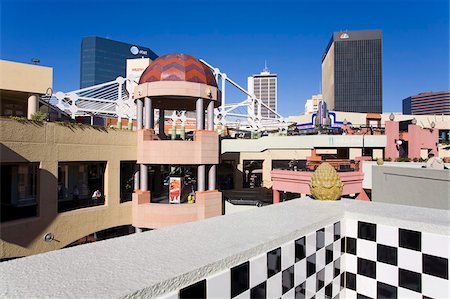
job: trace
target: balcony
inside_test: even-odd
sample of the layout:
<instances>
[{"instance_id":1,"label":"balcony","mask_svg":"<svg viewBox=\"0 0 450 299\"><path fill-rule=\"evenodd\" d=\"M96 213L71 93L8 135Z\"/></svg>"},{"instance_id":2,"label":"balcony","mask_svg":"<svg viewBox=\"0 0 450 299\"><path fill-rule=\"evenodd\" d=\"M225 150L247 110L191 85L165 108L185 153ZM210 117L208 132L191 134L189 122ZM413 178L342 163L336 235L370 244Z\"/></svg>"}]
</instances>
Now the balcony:
<instances>
[{"instance_id":1,"label":"balcony","mask_svg":"<svg viewBox=\"0 0 450 299\"><path fill-rule=\"evenodd\" d=\"M335 298L338 294L342 298L411 298L418 297L449 298L449 224L447 211L390 204L347 200L324 202L302 198L279 204L244 212L132 235L1 263L0 268L3 277L0 292L5 297L86 297L105 298L118 297L141 298L230 298L235 297L292 298L298 296L302 298Z\"/></svg>"},{"instance_id":2,"label":"balcony","mask_svg":"<svg viewBox=\"0 0 450 299\"><path fill-rule=\"evenodd\" d=\"M217 133L213 131L207 131L201 130L195 132L193 141L177 140L160 140L151 128L138 131L138 137L137 150L138 148L137 161L138 164L160 164L183 165L219 164L219 139Z\"/></svg>"}]
</instances>

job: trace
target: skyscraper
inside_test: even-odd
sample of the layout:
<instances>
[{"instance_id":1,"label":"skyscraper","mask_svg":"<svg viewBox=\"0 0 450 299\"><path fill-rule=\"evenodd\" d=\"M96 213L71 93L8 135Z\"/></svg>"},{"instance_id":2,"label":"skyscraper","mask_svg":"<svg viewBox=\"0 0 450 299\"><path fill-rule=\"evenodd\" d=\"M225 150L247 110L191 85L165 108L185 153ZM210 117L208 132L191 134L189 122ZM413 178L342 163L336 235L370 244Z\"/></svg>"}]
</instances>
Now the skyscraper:
<instances>
[{"instance_id":1,"label":"skyscraper","mask_svg":"<svg viewBox=\"0 0 450 299\"><path fill-rule=\"evenodd\" d=\"M435 92L425 92L414 95L403 99L403 114L422 115L450 115L450 89L445 91Z\"/></svg>"},{"instance_id":2,"label":"skyscraper","mask_svg":"<svg viewBox=\"0 0 450 299\"><path fill-rule=\"evenodd\" d=\"M277 75L270 73L269 68L268 70L267 65L260 74L256 74L248 77L248 91L253 94L272 110L277 112ZM261 110L261 116L265 118L274 118L276 117L275 113L271 111L262 105Z\"/></svg>"},{"instance_id":3,"label":"skyscraper","mask_svg":"<svg viewBox=\"0 0 450 299\"><path fill-rule=\"evenodd\" d=\"M119 76L125 77L126 73L126 59L135 58L150 58L152 61L158 57L151 49L137 45L125 43L104 38L94 36L83 38L81 44L80 79L80 87L82 88L114 80Z\"/></svg>"},{"instance_id":4,"label":"skyscraper","mask_svg":"<svg viewBox=\"0 0 450 299\"><path fill-rule=\"evenodd\" d=\"M381 30L366 30L364 31L334 32L323 56L322 63L322 92L324 99L327 102L329 110L351 112L374 113L382 113L382 34Z\"/></svg>"}]
</instances>

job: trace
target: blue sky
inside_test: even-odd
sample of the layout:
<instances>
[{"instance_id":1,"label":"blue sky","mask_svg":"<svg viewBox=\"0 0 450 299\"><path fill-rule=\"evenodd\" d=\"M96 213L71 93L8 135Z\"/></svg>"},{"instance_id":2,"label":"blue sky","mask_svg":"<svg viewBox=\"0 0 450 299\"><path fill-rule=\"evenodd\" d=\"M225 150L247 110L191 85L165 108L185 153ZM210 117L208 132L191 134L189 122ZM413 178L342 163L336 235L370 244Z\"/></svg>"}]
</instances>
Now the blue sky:
<instances>
[{"instance_id":1,"label":"blue sky","mask_svg":"<svg viewBox=\"0 0 450 299\"><path fill-rule=\"evenodd\" d=\"M346 30L381 29L383 33L383 111L401 111L401 99L423 91L435 91L449 89L449 4L447 0L370 0L348 1L317 0L277 1L101 1L47 1L1 0L1 43L0 53L2 59L28 63L34 57L39 58L42 65L54 67L54 90L71 91L79 87L79 75L80 45L82 37L95 35L149 47L159 55L181 52L201 58L218 67L241 85L246 86L247 76L261 71L266 60L271 71L279 75L279 112L285 116L303 113L305 100L320 91L321 69L321 57L333 31Z\"/></svg>"}]
</instances>

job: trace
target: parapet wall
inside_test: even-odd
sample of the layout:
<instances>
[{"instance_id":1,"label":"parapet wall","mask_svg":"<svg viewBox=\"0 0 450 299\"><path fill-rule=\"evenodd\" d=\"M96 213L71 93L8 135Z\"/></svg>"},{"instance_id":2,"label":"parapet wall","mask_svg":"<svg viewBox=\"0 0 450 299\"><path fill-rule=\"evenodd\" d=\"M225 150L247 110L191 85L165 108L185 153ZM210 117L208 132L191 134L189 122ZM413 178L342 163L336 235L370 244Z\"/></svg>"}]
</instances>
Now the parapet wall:
<instances>
[{"instance_id":1,"label":"parapet wall","mask_svg":"<svg viewBox=\"0 0 450 299\"><path fill-rule=\"evenodd\" d=\"M363 295L370 298L394 296L399 297L423 296L445 298L449 296L448 266L449 248L448 211L369 202L351 201L321 202L304 198L253 210L118 238L7 262L0 264L1 280L0 295L4 297L84 297L107 298L115 297L138 298L185 298L189 296L211 298L252 297L265 294L269 298L305 294L308 299L315 294L320 297L340 295L347 298Z\"/></svg>"},{"instance_id":2,"label":"parapet wall","mask_svg":"<svg viewBox=\"0 0 450 299\"><path fill-rule=\"evenodd\" d=\"M374 165L371 170L372 174L372 200L375 202L380 202L402 204L412 206L440 209L450 209L450 170L440 170L420 168L387 166L378 166Z\"/></svg>"}]
</instances>

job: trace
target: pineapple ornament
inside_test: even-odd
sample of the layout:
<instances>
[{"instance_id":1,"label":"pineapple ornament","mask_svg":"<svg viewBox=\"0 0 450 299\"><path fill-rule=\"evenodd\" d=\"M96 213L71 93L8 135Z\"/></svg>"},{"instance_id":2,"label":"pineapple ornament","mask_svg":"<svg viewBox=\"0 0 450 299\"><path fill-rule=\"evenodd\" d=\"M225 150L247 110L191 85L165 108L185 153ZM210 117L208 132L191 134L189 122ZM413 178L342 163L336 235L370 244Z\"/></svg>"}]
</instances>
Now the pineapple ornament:
<instances>
[{"instance_id":1,"label":"pineapple ornament","mask_svg":"<svg viewBox=\"0 0 450 299\"><path fill-rule=\"evenodd\" d=\"M310 190L315 199L320 200L337 200L341 197L343 189L343 185L337 172L328 162L324 162L316 169L311 179L310 186Z\"/></svg>"}]
</instances>

